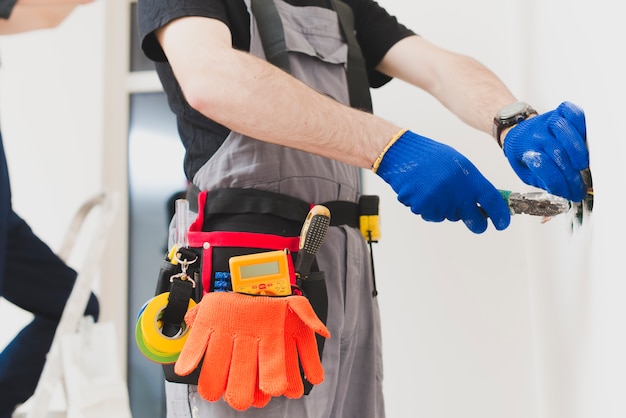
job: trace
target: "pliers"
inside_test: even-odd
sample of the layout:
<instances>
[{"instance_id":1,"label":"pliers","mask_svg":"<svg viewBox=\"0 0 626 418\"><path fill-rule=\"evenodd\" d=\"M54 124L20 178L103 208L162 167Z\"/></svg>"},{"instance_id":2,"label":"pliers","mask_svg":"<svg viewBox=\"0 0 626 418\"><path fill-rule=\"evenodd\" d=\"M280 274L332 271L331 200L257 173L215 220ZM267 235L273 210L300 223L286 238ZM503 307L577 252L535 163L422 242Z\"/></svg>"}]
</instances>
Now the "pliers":
<instances>
[{"instance_id":1,"label":"pliers","mask_svg":"<svg viewBox=\"0 0 626 418\"><path fill-rule=\"evenodd\" d=\"M551 217L568 212L574 208L575 216L581 220L584 211L591 212L593 205L594 192L589 167L581 172L584 181L587 187L587 192L585 198L580 202L576 203L561 197L550 194L544 191L536 192L518 193L505 190L498 190L510 209L511 214L523 214L546 217Z\"/></svg>"},{"instance_id":2,"label":"pliers","mask_svg":"<svg viewBox=\"0 0 626 418\"><path fill-rule=\"evenodd\" d=\"M550 194L544 191L522 193L503 190L498 190L507 204L512 215L519 214L525 214L535 216L552 217L569 211L572 206L572 202L564 198Z\"/></svg>"}]
</instances>

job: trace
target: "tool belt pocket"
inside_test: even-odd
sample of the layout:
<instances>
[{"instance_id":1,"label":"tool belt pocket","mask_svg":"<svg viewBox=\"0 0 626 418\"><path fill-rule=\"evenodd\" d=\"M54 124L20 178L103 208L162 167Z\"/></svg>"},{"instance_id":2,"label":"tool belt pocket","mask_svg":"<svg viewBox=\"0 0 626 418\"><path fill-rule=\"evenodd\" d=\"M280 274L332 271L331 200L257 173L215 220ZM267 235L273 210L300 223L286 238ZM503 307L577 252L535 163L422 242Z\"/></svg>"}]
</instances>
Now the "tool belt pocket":
<instances>
[{"instance_id":1,"label":"tool belt pocket","mask_svg":"<svg viewBox=\"0 0 626 418\"><path fill-rule=\"evenodd\" d=\"M299 248L300 233L309 207L304 202L282 195L250 189L221 189L210 193L202 192L198 195L198 216L189 228L187 235L189 258L197 257L197 262L190 264L195 284L193 299L198 303L205 293L212 292L232 291L273 296L300 294L308 298L314 311L322 322L326 324L328 304L324 271L320 272L315 261L306 280L296 280L294 264ZM166 381L196 385L201 365L190 375L180 376L174 373L174 363L163 364ZM157 293L166 292L171 286L168 273L159 278ZM324 338L317 335L320 358L323 348ZM280 270L282 274L274 276L281 279L267 280ZM258 257L261 261L251 264L247 261ZM310 390L305 380L305 393ZM255 276L265 277L256 281ZM234 263L241 258L241 264ZM285 276L290 279L285 283Z\"/></svg>"}]
</instances>

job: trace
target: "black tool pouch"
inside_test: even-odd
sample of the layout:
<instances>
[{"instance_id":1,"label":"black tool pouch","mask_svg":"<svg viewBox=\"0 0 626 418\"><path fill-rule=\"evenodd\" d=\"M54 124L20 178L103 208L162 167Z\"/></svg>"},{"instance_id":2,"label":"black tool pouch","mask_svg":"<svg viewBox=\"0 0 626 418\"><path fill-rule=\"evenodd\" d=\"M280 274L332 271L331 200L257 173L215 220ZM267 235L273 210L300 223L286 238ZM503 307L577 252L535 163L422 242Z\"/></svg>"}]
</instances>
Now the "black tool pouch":
<instances>
[{"instance_id":1,"label":"black tool pouch","mask_svg":"<svg viewBox=\"0 0 626 418\"><path fill-rule=\"evenodd\" d=\"M229 261L230 257L276 250L288 250L294 262L298 250L300 230L311 206L307 203L284 195L252 189L221 189L211 192L201 192L198 196L198 217L188 230L189 258L197 256L199 261L192 263L196 285L192 296L198 303L204 293L218 291L231 291ZM298 280L292 285L307 298L320 320L326 324L328 305L325 276L313 262L312 273L304 280ZM181 376L174 373L174 364L164 364L163 367L166 380L179 383L197 384L200 366L191 375ZM156 293L168 291L171 287L170 278L177 273L177 267L168 262L163 262ZM320 359L325 339L316 334ZM306 395L313 386L303 378ZM180 319L175 315L174 321Z\"/></svg>"}]
</instances>

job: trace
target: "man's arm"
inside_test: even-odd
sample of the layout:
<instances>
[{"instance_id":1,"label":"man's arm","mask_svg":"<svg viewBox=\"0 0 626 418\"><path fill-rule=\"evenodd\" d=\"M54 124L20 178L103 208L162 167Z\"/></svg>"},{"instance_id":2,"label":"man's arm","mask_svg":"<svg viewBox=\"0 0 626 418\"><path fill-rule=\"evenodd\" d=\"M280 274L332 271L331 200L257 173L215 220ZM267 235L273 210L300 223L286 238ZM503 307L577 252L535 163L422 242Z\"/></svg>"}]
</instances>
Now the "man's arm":
<instances>
[{"instance_id":1,"label":"man's arm","mask_svg":"<svg viewBox=\"0 0 626 418\"><path fill-rule=\"evenodd\" d=\"M0 35L9 35L36 30L53 28L59 25L78 5L92 2L92 0L18 0L11 13L9 19L0 19Z\"/></svg>"},{"instance_id":2,"label":"man's arm","mask_svg":"<svg viewBox=\"0 0 626 418\"><path fill-rule=\"evenodd\" d=\"M185 17L174 20L155 33L188 103L199 112L233 130L260 140L314 153L365 168L371 168L395 190L400 201L428 221L463 220L472 231L479 233L487 228L484 212L491 218L497 229L507 228L511 215L497 190L470 161L453 148L410 131L400 131L400 127L379 117L353 109L316 92L285 72L248 53L232 49L230 31L222 21L200 17ZM436 47L417 37L410 37L392 46L378 67L381 71L404 80L430 93L468 124L489 134L498 109L517 100L496 76L474 60ZM545 127L548 114L543 119L535 118L519 123L511 132L524 126L531 128L512 143L507 138L505 153L520 178L530 184L575 201L581 201L585 189L579 171L589 164L582 134L573 134L569 128L561 133ZM584 115L567 107L558 111L558 126L564 126L571 118L579 132L584 125ZM568 162L554 161L550 157L574 150ZM529 163L524 157L530 151L542 161ZM548 150L541 148L546 141L551 144Z\"/></svg>"},{"instance_id":3,"label":"man's arm","mask_svg":"<svg viewBox=\"0 0 626 418\"><path fill-rule=\"evenodd\" d=\"M174 73L189 104L204 115L237 132L265 141L295 148L332 158L361 167L370 168L382 149L401 128L397 125L368 113L355 110L317 92L281 70L245 52L235 50L231 46L230 32L227 26L218 20L196 17L186 17L173 21L157 32L157 37L173 69Z\"/></svg>"},{"instance_id":4,"label":"man's arm","mask_svg":"<svg viewBox=\"0 0 626 418\"><path fill-rule=\"evenodd\" d=\"M441 49L419 36L411 36L400 41L389 50L377 68L381 72L405 81L426 91L439 100L443 105L467 124L491 135L494 117L500 108L517 100L499 78L484 66L472 58Z\"/></svg>"}]
</instances>

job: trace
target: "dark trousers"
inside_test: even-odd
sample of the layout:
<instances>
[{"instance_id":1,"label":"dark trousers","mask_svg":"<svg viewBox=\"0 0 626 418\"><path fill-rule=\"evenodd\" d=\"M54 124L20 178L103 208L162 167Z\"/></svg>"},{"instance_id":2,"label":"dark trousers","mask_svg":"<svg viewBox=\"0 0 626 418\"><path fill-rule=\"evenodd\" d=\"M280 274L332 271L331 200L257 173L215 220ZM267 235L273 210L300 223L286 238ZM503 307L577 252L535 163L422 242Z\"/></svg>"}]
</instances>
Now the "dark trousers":
<instances>
[{"instance_id":1,"label":"dark trousers","mask_svg":"<svg viewBox=\"0 0 626 418\"><path fill-rule=\"evenodd\" d=\"M0 133L0 295L12 303L33 314L34 318L10 343L0 354L0 418L9 418L15 407L29 398L34 392L65 305L77 277L77 273L63 262L47 245L36 236L28 225L12 210L10 186L6 159ZM85 313L97 319L99 312L98 301L92 292ZM3 321L11 321L11 318L0 318L0 333Z\"/></svg>"}]
</instances>

